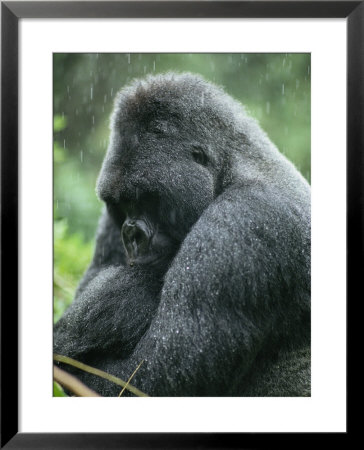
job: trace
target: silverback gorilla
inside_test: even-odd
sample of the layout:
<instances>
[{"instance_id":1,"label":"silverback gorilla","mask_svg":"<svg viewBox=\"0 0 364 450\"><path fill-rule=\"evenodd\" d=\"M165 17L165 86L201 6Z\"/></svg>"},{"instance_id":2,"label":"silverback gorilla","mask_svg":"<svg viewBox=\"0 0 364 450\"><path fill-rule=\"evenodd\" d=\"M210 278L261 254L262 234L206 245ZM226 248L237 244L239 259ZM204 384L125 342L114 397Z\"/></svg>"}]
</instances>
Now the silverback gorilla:
<instances>
[{"instance_id":1,"label":"silverback gorilla","mask_svg":"<svg viewBox=\"0 0 364 450\"><path fill-rule=\"evenodd\" d=\"M242 106L217 87L195 75L169 73L135 81L118 94L111 122L110 144L98 179L97 191L106 206L99 224L94 257L78 288L74 302L54 327L54 352L73 358L127 380L139 364L144 361L131 382L134 386L151 396L310 396L310 187L290 162L282 156L254 120L247 115ZM118 396L120 387L102 378L62 365L103 396Z\"/></svg>"}]
</instances>

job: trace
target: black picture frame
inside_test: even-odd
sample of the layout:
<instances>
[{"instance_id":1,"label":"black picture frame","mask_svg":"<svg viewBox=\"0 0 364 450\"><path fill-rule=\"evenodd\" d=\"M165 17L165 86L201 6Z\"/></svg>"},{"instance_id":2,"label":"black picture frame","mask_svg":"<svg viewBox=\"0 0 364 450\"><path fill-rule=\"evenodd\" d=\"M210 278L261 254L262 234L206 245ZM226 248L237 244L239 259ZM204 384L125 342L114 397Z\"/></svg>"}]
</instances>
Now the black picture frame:
<instances>
[{"instance_id":1,"label":"black picture frame","mask_svg":"<svg viewBox=\"0 0 364 450\"><path fill-rule=\"evenodd\" d=\"M18 71L18 23L21 18L244 18L346 18L347 22L347 273L347 303L357 298L361 277L364 272L363 255L363 213L364 185L362 176L364 163L364 1L193 1L186 2L182 1L66 2L10 2L1 2L1 448L18 449L42 449L191 448L241 448L271 446L276 439L280 439L282 445L297 445L298 434L204 433L142 433L138 434L122 433L18 433L18 301ZM335 435L336 443L348 437L348 432ZM305 444L309 436L308 432L299 437L300 445Z\"/></svg>"}]
</instances>

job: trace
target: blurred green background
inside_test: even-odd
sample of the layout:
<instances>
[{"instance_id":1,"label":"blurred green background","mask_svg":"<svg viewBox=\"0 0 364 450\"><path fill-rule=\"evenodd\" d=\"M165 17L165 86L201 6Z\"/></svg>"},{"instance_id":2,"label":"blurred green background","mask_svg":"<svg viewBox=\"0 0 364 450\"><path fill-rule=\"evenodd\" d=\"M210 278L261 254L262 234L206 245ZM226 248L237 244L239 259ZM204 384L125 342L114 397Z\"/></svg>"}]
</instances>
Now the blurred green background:
<instances>
[{"instance_id":1,"label":"blurred green background","mask_svg":"<svg viewBox=\"0 0 364 450\"><path fill-rule=\"evenodd\" d=\"M134 78L167 71L188 71L201 74L208 80L224 87L227 93L244 103L251 115L255 117L281 152L289 158L310 182L310 54L71 54L54 54L53 66L54 96L54 318L56 322L73 298L75 289L92 256L94 235L102 206L95 195L95 186L98 172L108 144L109 120L115 95L123 86Z\"/></svg>"}]
</instances>

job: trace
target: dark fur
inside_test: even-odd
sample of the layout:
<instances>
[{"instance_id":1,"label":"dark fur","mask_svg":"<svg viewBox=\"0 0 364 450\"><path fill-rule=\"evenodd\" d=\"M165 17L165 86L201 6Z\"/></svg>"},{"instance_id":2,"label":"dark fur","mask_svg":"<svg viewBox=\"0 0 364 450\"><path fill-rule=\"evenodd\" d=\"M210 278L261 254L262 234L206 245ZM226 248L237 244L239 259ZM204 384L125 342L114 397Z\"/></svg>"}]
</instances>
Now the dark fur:
<instances>
[{"instance_id":1,"label":"dark fur","mask_svg":"<svg viewBox=\"0 0 364 450\"><path fill-rule=\"evenodd\" d=\"M248 117L242 106L215 86L192 74L167 74L136 82L120 91L112 118L110 145L98 180L98 193L108 206L100 221L94 258L80 285L74 302L54 328L54 350L127 380L143 359L143 364L133 379L133 385L152 396L310 396L310 187L294 167L277 150L254 120ZM151 229L161 231L161 238L155 246L155 260L140 259L132 268L120 238L120 231L131 209L140 217L147 213ZM77 372L82 381L106 397L118 395L119 387L98 377Z\"/></svg>"}]
</instances>

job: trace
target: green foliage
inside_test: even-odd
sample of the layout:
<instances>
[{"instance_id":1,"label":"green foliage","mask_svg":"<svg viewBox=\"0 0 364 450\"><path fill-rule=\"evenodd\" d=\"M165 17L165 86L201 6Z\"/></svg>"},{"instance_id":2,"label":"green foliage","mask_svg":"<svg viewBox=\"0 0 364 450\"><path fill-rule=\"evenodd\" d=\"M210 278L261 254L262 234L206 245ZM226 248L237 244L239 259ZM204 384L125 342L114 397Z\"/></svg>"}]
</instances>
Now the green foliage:
<instances>
[{"instance_id":1,"label":"green foliage","mask_svg":"<svg viewBox=\"0 0 364 450\"><path fill-rule=\"evenodd\" d=\"M53 396L56 397L68 397L65 393L62 388L57 382L53 382Z\"/></svg>"},{"instance_id":2,"label":"green foliage","mask_svg":"<svg viewBox=\"0 0 364 450\"><path fill-rule=\"evenodd\" d=\"M54 132L56 133L66 128L67 124L67 120L65 116L63 115L56 114L54 117L54 123L53 128L54 126Z\"/></svg>"},{"instance_id":3,"label":"green foliage","mask_svg":"<svg viewBox=\"0 0 364 450\"><path fill-rule=\"evenodd\" d=\"M55 140L53 149L54 151L54 155L53 153L54 158L54 162L55 164L59 163L64 162L66 156L65 153L65 149L61 147L57 141L56 142Z\"/></svg>"},{"instance_id":4,"label":"green foliage","mask_svg":"<svg viewBox=\"0 0 364 450\"><path fill-rule=\"evenodd\" d=\"M81 232L85 239L89 240L93 238L95 234L97 222L101 211L102 205L96 196L95 189L97 175L96 171L90 171L86 170L83 172L78 163L73 157L67 154L67 148L63 151L65 156L63 160L54 158L54 169L55 173L54 192L54 213L56 219L62 219L66 217L70 233Z\"/></svg>"},{"instance_id":5,"label":"green foliage","mask_svg":"<svg viewBox=\"0 0 364 450\"><path fill-rule=\"evenodd\" d=\"M93 249L93 241L85 242L82 235L78 233L69 234L68 229L67 222L64 218L63 220L56 220L54 224L54 323L58 320L69 305L73 299L76 287L81 277L91 260Z\"/></svg>"}]
</instances>

